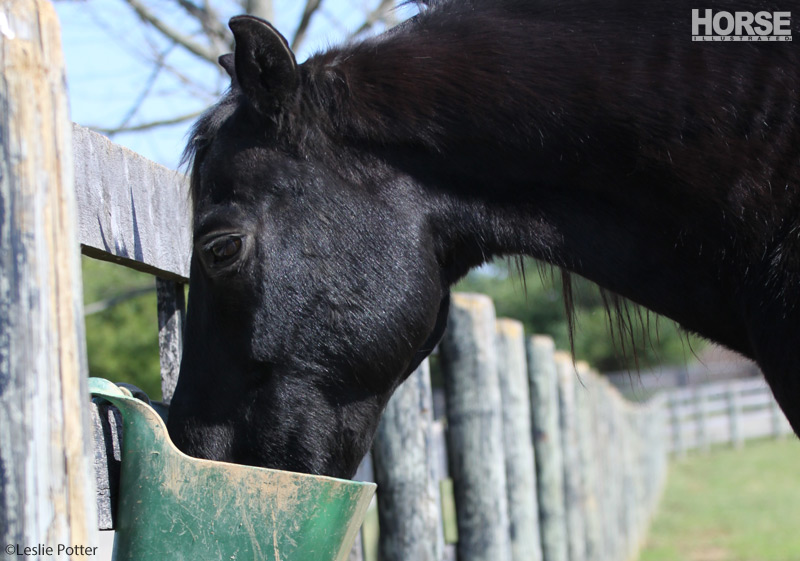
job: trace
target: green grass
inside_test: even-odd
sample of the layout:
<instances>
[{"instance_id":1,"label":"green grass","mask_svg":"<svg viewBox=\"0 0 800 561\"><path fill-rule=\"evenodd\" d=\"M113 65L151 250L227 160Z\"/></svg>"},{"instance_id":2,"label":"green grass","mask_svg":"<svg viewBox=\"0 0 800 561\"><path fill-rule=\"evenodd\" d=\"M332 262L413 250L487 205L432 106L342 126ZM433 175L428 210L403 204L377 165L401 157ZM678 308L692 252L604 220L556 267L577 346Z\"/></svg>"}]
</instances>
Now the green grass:
<instances>
[{"instance_id":1,"label":"green grass","mask_svg":"<svg viewBox=\"0 0 800 561\"><path fill-rule=\"evenodd\" d=\"M800 444L793 436L783 440L749 441L743 451L719 448L706 455L695 455L672 463L665 493L639 561L800 561Z\"/></svg>"}]
</instances>

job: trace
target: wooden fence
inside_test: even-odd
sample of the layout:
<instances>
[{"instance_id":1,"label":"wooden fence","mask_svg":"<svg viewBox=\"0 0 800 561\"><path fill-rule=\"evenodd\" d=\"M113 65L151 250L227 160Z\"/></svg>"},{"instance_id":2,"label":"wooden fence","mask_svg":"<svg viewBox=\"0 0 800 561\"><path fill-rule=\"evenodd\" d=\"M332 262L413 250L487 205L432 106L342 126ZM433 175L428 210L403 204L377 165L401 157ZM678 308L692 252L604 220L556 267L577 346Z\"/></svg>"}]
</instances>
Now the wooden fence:
<instances>
[{"instance_id":1,"label":"wooden fence","mask_svg":"<svg viewBox=\"0 0 800 561\"><path fill-rule=\"evenodd\" d=\"M448 328L439 350L446 391L446 418L443 424L433 420L431 387L426 363L414 373L390 401L372 450L380 516L380 557L382 561L455 559L470 560L620 561L635 558L661 491L667 467L666 410L660 397L638 406L624 400L616 389L582 363L574 365L569 355L555 351L552 339L543 336L525 337L520 323L495 318L492 300L482 295L453 294ZM456 507L458 543L445 544L440 492L442 480L451 480Z\"/></svg>"},{"instance_id":2,"label":"wooden fence","mask_svg":"<svg viewBox=\"0 0 800 561\"><path fill-rule=\"evenodd\" d=\"M58 26L52 6L44 0L0 0L0 375L0 535L5 545L76 544L91 547L97 543L96 528L111 529L120 425L112 411L88 406L78 246L84 254L154 274L157 285L163 397L168 401L174 389L180 356L191 238L186 179L68 121ZM432 420L432 402L426 364L413 374L390 401L374 447L375 478L379 485L382 560L446 560L455 550L444 542L439 482L451 477L457 510L457 557L462 561L480 560L611 561L630 559L638 547L658 497L666 469L665 409L659 400L633 406L583 364L577 367L545 337L525 338L518 324L495 320L493 306L486 297L455 295L447 334L440 349L447 394L446 430ZM65 549L48 557L64 560L78 556ZM93 478L92 457L97 461L98 484ZM442 434L447 442L446 458L439 444Z\"/></svg>"},{"instance_id":3,"label":"wooden fence","mask_svg":"<svg viewBox=\"0 0 800 561\"><path fill-rule=\"evenodd\" d=\"M669 450L680 458L689 450L707 451L714 444L729 444L736 447L744 446L745 440L768 437L782 437L792 433L792 429L763 378L741 379L667 391L662 393L669 408L670 430Z\"/></svg>"},{"instance_id":4,"label":"wooden fence","mask_svg":"<svg viewBox=\"0 0 800 561\"><path fill-rule=\"evenodd\" d=\"M155 274L158 291L159 335L164 396L169 400L177 377L180 354L184 299L191 245L188 199L185 178L116 145L101 136L69 123L58 21L52 6L44 0L0 0L0 443L0 538L5 547L65 544L96 546L98 527L111 528L111 499L119 437L113 413L88 407L88 397L79 252ZM81 556L65 547L47 558L67 559ZM107 442L109 451L98 447L96 458L92 447L93 429L96 442ZM96 485L92 459L99 461L101 478Z\"/></svg>"}]
</instances>

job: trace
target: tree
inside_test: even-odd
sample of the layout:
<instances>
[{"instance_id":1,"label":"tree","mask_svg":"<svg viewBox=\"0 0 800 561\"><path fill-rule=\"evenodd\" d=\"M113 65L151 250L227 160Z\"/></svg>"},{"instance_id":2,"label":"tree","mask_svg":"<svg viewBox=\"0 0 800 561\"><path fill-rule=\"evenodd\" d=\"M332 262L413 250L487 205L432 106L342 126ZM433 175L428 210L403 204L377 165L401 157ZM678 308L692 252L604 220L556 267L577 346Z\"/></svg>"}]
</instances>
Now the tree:
<instances>
[{"instance_id":1,"label":"tree","mask_svg":"<svg viewBox=\"0 0 800 561\"><path fill-rule=\"evenodd\" d=\"M595 284L573 275L570 291L566 294L558 272L546 265L527 259L519 266L500 260L469 275L453 289L488 294L494 299L498 317L509 317L522 322L527 334L547 334L555 339L557 347L567 350L572 349L577 359L588 361L591 366L602 371L633 370L664 364L684 363L694 350L703 347L703 342L685 333L672 321L640 308L629 302L621 301L617 307L613 297L603 294ZM574 322L568 316L564 304L565 297L571 301L575 311L574 326L574 341L570 341L570 325Z\"/></svg>"},{"instance_id":2,"label":"tree","mask_svg":"<svg viewBox=\"0 0 800 561\"><path fill-rule=\"evenodd\" d=\"M119 0L139 22L142 41L138 46L128 45L150 70L149 75L132 98L129 107L116 123L93 123L92 127L110 136L125 132L141 132L193 121L212 99L216 99L227 86L228 80L218 63L218 56L233 51L233 37L226 24L231 15L247 13L272 21L286 35L294 52L302 52L312 34L320 36L322 28L337 30L345 38L355 38L391 25L396 19L396 0L308 0L304 3L287 0ZM144 106L151 103L174 106L173 112L158 118L142 118L140 114ZM194 103L184 104L186 91L196 99ZM110 34L125 41L125 35L111 29ZM182 99L182 103L170 103L170 98ZM113 24L107 20L104 24L113 28Z\"/></svg>"}]
</instances>

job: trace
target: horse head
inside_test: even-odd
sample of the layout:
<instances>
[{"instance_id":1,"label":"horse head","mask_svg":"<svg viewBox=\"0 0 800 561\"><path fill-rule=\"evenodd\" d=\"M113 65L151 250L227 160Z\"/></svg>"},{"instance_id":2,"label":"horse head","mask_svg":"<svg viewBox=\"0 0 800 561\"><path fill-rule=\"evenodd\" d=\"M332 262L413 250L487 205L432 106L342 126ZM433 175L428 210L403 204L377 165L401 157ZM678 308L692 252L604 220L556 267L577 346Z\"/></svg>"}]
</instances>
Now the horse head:
<instances>
[{"instance_id":1,"label":"horse head","mask_svg":"<svg viewBox=\"0 0 800 561\"><path fill-rule=\"evenodd\" d=\"M237 43L233 61L228 55L221 60L233 79L227 96L197 123L191 146L194 243L185 334L186 341L178 386L170 408L169 427L176 444L190 455L253 465L346 477L352 476L369 446L382 411L391 393L434 347L444 330L449 298L448 285L436 249L426 201L414 182L364 153L342 149L325 131L326 116L308 102L308 71L297 63L284 38L266 22L245 15L230 22Z\"/></svg>"}]
</instances>

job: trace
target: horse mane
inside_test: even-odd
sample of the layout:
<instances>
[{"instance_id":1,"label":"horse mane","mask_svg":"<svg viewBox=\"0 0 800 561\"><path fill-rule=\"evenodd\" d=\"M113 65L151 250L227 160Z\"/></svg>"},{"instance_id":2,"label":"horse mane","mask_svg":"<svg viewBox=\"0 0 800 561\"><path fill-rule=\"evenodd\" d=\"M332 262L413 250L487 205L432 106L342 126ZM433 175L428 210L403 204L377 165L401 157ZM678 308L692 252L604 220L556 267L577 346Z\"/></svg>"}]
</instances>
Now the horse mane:
<instances>
[{"instance_id":1,"label":"horse mane","mask_svg":"<svg viewBox=\"0 0 800 561\"><path fill-rule=\"evenodd\" d=\"M179 167L187 169L189 177L189 197L193 205L198 199L200 169L208 149L213 140L218 136L220 130L241 104L240 94L231 87L217 103L205 111L194 124L190 130L187 143L180 160Z\"/></svg>"}]
</instances>

